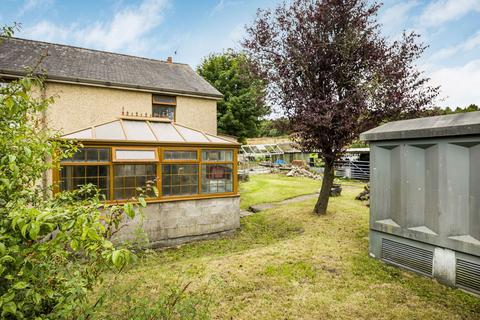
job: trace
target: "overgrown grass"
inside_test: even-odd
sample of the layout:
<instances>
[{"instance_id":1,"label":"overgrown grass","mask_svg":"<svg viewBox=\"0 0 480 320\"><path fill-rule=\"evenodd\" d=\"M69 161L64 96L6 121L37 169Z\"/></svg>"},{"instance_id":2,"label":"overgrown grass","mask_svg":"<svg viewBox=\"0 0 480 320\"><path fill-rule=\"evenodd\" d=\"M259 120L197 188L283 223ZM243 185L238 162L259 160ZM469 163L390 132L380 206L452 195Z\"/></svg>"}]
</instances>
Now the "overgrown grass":
<instances>
[{"instance_id":1,"label":"overgrown grass","mask_svg":"<svg viewBox=\"0 0 480 320\"><path fill-rule=\"evenodd\" d=\"M281 174L275 175L251 175L248 182L240 184L241 202L241 208L247 208L254 204L275 202L301 195L318 192L321 186L321 181L313 180L308 178L296 177L287 177Z\"/></svg>"},{"instance_id":2,"label":"overgrown grass","mask_svg":"<svg viewBox=\"0 0 480 320\"><path fill-rule=\"evenodd\" d=\"M311 213L315 199L299 203L294 203L256 214L242 219L242 228L229 238L195 243L149 255L130 270L121 275L116 283L109 286L104 304L97 313L97 318L124 319L149 319L142 314L132 314L130 310L135 306L150 311L166 302L173 289L189 285L179 304L172 312L170 318L255 319L480 319L480 300L457 289L448 288L430 279L389 266L368 257L368 209L353 198L361 189L357 187L345 187L341 197L331 199L329 214L319 217ZM286 181L279 176L257 176L268 185L282 185ZM249 193L241 195L250 197L250 201L265 200L252 197ZM241 186L245 193L256 188ZM264 195L264 191L254 190L257 194ZM251 182L257 185L257 177ZM127 302L126 296L132 297Z\"/></svg>"}]
</instances>

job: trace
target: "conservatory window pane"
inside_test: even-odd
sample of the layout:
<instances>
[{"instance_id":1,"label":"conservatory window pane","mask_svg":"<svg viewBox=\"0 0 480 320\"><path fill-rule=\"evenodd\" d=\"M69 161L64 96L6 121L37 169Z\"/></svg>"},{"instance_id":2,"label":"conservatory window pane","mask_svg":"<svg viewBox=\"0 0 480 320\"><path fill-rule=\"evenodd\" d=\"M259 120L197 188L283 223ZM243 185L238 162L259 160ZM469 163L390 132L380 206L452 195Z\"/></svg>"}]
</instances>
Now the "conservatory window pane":
<instances>
[{"instance_id":1,"label":"conservatory window pane","mask_svg":"<svg viewBox=\"0 0 480 320\"><path fill-rule=\"evenodd\" d=\"M163 196L167 196L188 195L198 194L198 164L164 164L162 167L162 192Z\"/></svg>"},{"instance_id":2,"label":"conservatory window pane","mask_svg":"<svg viewBox=\"0 0 480 320\"><path fill-rule=\"evenodd\" d=\"M229 141L225 139L219 138L218 137L207 134L206 134L210 141L211 140L212 142L221 143L232 143L232 141Z\"/></svg>"},{"instance_id":3,"label":"conservatory window pane","mask_svg":"<svg viewBox=\"0 0 480 320\"><path fill-rule=\"evenodd\" d=\"M62 160L63 163L68 162L109 162L110 158L110 148L82 148L75 153L71 158L63 159Z\"/></svg>"},{"instance_id":4,"label":"conservatory window pane","mask_svg":"<svg viewBox=\"0 0 480 320\"><path fill-rule=\"evenodd\" d=\"M202 193L218 193L233 192L233 174L232 170L233 166L232 164L202 164Z\"/></svg>"},{"instance_id":5,"label":"conservatory window pane","mask_svg":"<svg viewBox=\"0 0 480 320\"><path fill-rule=\"evenodd\" d=\"M196 150L165 150L164 153L164 160L196 160L198 159L198 155Z\"/></svg>"},{"instance_id":6,"label":"conservatory window pane","mask_svg":"<svg viewBox=\"0 0 480 320\"><path fill-rule=\"evenodd\" d=\"M99 162L106 162L110 161L110 149L104 148L100 149L98 149L98 158Z\"/></svg>"},{"instance_id":7,"label":"conservatory window pane","mask_svg":"<svg viewBox=\"0 0 480 320\"><path fill-rule=\"evenodd\" d=\"M202 160L205 161L210 161L214 162L219 161L232 161L233 159L233 151L231 150L203 150L202 153Z\"/></svg>"},{"instance_id":8,"label":"conservatory window pane","mask_svg":"<svg viewBox=\"0 0 480 320\"><path fill-rule=\"evenodd\" d=\"M155 187L157 178L156 175L156 164L127 164L125 165L114 165L114 199L119 200L125 200L130 199L133 197L138 197L142 195L148 197L155 197L155 193L153 187Z\"/></svg>"},{"instance_id":9,"label":"conservatory window pane","mask_svg":"<svg viewBox=\"0 0 480 320\"><path fill-rule=\"evenodd\" d=\"M155 160L157 159L156 152L155 150L126 150L118 149L116 150L115 151L115 156L116 160Z\"/></svg>"},{"instance_id":10,"label":"conservatory window pane","mask_svg":"<svg viewBox=\"0 0 480 320\"><path fill-rule=\"evenodd\" d=\"M150 124L152 129L157 137L159 141L174 142L184 142L184 139L182 137L173 126L171 123L151 122Z\"/></svg>"},{"instance_id":11,"label":"conservatory window pane","mask_svg":"<svg viewBox=\"0 0 480 320\"><path fill-rule=\"evenodd\" d=\"M209 141L201 132L194 130L181 126L175 126L175 127L179 132L186 140L188 142L209 142Z\"/></svg>"},{"instance_id":12,"label":"conservatory window pane","mask_svg":"<svg viewBox=\"0 0 480 320\"><path fill-rule=\"evenodd\" d=\"M123 130L119 121L114 121L116 122L112 122L101 125L95 127L95 139L104 140L125 140L126 138L124 134Z\"/></svg>"},{"instance_id":13,"label":"conservatory window pane","mask_svg":"<svg viewBox=\"0 0 480 320\"><path fill-rule=\"evenodd\" d=\"M147 123L143 121L137 121L123 120L123 125L127 136L127 140L144 141L156 141L155 137L149 127Z\"/></svg>"},{"instance_id":14,"label":"conservatory window pane","mask_svg":"<svg viewBox=\"0 0 480 320\"><path fill-rule=\"evenodd\" d=\"M98 162L98 151L97 149L87 148L85 149L86 157L86 161L91 162Z\"/></svg>"},{"instance_id":15,"label":"conservatory window pane","mask_svg":"<svg viewBox=\"0 0 480 320\"><path fill-rule=\"evenodd\" d=\"M88 129L87 129L76 132L63 136L63 138L70 139L92 139L93 137L91 128L90 128Z\"/></svg>"},{"instance_id":16,"label":"conservatory window pane","mask_svg":"<svg viewBox=\"0 0 480 320\"><path fill-rule=\"evenodd\" d=\"M71 191L77 189L86 184L90 183L97 187L99 193L105 195L106 199L109 199L109 170L107 165L88 165L84 166L63 166L60 170L60 191Z\"/></svg>"}]
</instances>

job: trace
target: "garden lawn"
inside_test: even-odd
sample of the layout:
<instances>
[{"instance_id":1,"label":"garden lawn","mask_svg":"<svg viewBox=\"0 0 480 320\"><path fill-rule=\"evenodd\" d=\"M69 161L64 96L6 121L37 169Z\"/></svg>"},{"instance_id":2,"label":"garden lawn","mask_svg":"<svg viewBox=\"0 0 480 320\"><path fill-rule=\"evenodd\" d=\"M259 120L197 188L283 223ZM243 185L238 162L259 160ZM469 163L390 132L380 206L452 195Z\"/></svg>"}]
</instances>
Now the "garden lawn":
<instances>
[{"instance_id":1,"label":"garden lawn","mask_svg":"<svg viewBox=\"0 0 480 320\"><path fill-rule=\"evenodd\" d=\"M328 215L316 216L311 213L316 199L286 205L242 218L241 229L229 238L200 242L151 254L120 275L114 282L111 276L105 284L106 292L104 303L96 312L95 317L109 319L147 318L147 313L164 305L176 304L175 311L178 318L191 316L193 310L205 318L220 319L480 319L480 299L459 290L440 285L433 280L389 266L368 256L368 208L354 198L362 189L357 186L345 186L341 197L330 199ZM289 186L295 183L284 177L272 175L254 177L252 181L242 186L243 205L275 200L296 195L297 189ZM188 284L186 295L178 300L170 293ZM285 191L282 196L264 189L272 186L287 188L291 193ZM305 180L304 189L316 190L320 183Z\"/></svg>"},{"instance_id":2,"label":"garden lawn","mask_svg":"<svg viewBox=\"0 0 480 320\"><path fill-rule=\"evenodd\" d=\"M280 174L262 174L260 175L250 175L250 181L240 184L241 202L241 208L245 209L254 204L266 203L279 201L305 194L318 193L321 186L321 181L299 177L290 177Z\"/></svg>"}]
</instances>

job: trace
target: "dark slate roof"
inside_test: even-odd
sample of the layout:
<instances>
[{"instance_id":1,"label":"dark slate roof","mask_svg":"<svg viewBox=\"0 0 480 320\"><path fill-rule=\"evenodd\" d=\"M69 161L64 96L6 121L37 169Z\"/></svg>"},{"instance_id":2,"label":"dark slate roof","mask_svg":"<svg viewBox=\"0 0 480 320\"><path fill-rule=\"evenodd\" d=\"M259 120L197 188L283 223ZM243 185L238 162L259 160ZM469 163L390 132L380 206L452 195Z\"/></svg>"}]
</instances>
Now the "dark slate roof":
<instances>
[{"instance_id":1,"label":"dark slate roof","mask_svg":"<svg viewBox=\"0 0 480 320\"><path fill-rule=\"evenodd\" d=\"M424 138L469 135L480 135L480 111L478 112L471 112L448 115L428 117L399 121L390 122L365 132L360 135L361 140L371 141L386 140L411 139Z\"/></svg>"},{"instance_id":2,"label":"dark slate roof","mask_svg":"<svg viewBox=\"0 0 480 320\"><path fill-rule=\"evenodd\" d=\"M55 80L112 86L182 94L190 94L218 98L223 95L218 91L186 64L174 63L151 59L63 45L23 39L15 38L3 39L0 44L0 74L17 76L25 74L27 69L31 69L38 64L39 60L44 57L36 71L41 73L45 72L48 79Z\"/></svg>"}]
</instances>

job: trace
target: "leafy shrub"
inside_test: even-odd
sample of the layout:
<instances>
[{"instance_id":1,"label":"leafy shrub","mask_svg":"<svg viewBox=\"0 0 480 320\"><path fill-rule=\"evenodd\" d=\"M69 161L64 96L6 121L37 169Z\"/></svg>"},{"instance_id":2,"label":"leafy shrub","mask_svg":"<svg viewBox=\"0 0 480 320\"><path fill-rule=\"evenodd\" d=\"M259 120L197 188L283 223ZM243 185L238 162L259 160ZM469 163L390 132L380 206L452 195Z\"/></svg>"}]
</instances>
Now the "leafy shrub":
<instances>
[{"instance_id":1,"label":"leafy shrub","mask_svg":"<svg viewBox=\"0 0 480 320\"><path fill-rule=\"evenodd\" d=\"M58 164L58 160L71 154L79 147L74 143L58 139L58 134L46 128L42 116L53 98L35 98L42 85L41 79L26 77L0 87L0 299L1 317L15 319L68 319L87 318L91 311L87 301L88 294L101 279L101 275L106 269L121 270L134 256L125 248L116 248L109 239L119 228L125 215L133 218L135 214L134 206L130 204L105 208L96 189L91 184L79 190L52 195L51 190L41 183L46 172Z\"/></svg>"}]
</instances>

